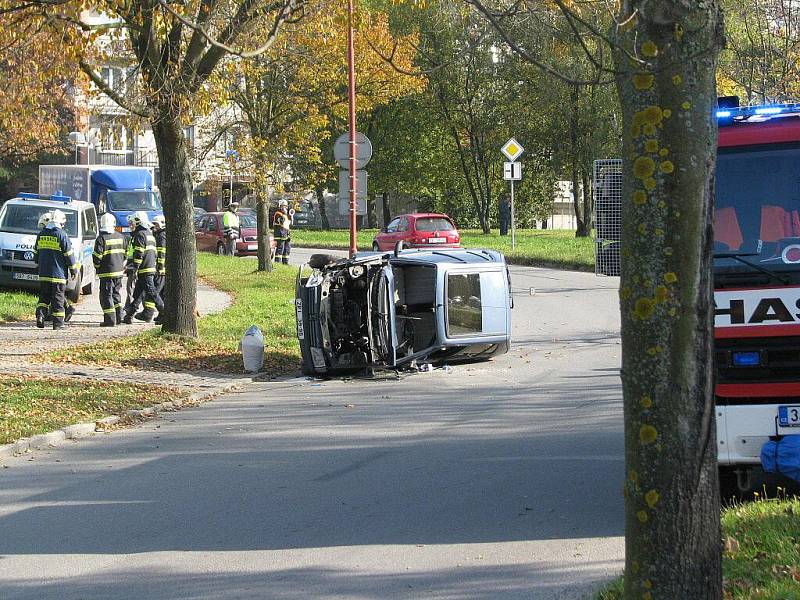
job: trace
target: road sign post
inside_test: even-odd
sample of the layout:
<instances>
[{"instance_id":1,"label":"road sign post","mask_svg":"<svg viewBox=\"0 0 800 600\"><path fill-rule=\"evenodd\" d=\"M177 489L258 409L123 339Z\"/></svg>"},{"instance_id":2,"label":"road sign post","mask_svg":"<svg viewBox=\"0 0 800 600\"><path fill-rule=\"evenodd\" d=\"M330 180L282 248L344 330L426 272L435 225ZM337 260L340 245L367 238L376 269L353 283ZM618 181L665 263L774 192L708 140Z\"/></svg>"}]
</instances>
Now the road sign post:
<instances>
[{"instance_id":1,"label":"road sign post","mask_svg":"<svg viewBox=\"0 0 800 600\"><path fill-rule=\"evenodd\" d=\"M514 181L521 180L522 164L516 161L524 151L524 147L512 137L504 145L500 150L511 162L504 162L504 179L510 181L511 194L510 199L511 226L512 234L512 250L515 250L515 210L514 187Z\"/></svg>"}]
</instances>

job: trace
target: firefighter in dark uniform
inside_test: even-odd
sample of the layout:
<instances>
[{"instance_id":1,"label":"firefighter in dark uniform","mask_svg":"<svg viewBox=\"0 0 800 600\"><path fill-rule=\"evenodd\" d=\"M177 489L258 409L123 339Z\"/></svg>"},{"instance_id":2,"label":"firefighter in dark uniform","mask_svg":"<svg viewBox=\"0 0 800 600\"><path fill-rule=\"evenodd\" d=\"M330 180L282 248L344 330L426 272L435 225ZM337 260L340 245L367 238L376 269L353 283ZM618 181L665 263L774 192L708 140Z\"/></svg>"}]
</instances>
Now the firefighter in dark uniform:
<instances>
[{"instance_id":1,"label":"firefighter in dark uniform","mask_svg":"<svg viewBox=\"0 0 800 600\"><path fill-rule=\"evenodd\" d=\"M279 203L278 208L273 217L273 235L276 242L275 263L289 264L289 257L291 249L291 240L290 233L291 217L288 210L288 202L282 199Z\"/></svg>"},{"instance_id":2,"label":"firefighter in dark uniform","mask_svg":"<svg viewBox=\"0 0 800 600\"><path fill-rule=\"evenodd\" d=\"M100 217L100 233L96 240L93 255L93 260L99 280L99 298L103 314L103 322L99 325L103 327L112 327L121 323L123 319L121 297L122 277L124 272L126 248L123 235L115 231L116 220L113 215L106 213Z\"/></svg>"},{"instance_id":3,"label":"firefighter in dark uniform","mask_svg":"<svg viewBox=\"0 0 800 600\"><path fill-rule=\"evenodd\" d=\"M125 268L126 282L126 300L124 308L124 312L136 312L130 310L131 305L134 297L134 291L136 280L136 271L133 262L133 232L135 228L134 221L134 214L130 214L127 219L129 231L131 235L128 238L128 243L126 249L126 264Z\"/></svg>"},{"instance_id":4,"label":"firefighter in dark uniform","mask_svg":"<svg viewBox=\"0 0 800 600\"><path fill-rule=\"evenodd\" d=\"M35 245L35 259L38 263L40 290L36 313L36 324L38 328L44 328L45 319L49 308L54 330L62 329L65 322L74 310L65 297L67 280L77 274L79 267L74 254L69 237L63 229L66 223L66 215L59 209L52 211L50 220L38 234Z\"/></svg>"},{"instance_id":5,"label":"firefighter in dark uniform","mask_svg":"<svg viewBox=\"0 0 800 600\"><path fill-rule=\"evenodd\" d=\"M156 242L157 260L157 270L154 280L156 288L163 302L163 296L165 283L166 265L165 267L166 251L166 242L165 219L163 215L157 215L152 220L152 230L154 238ZM160 325L162 315L160 313L153 321Z\"/></svg>"},{"instance_id":6,"label":"firefighter in dark uniform","mask_svg":"<svg viewBox=\"0 0 800 600\"><path fill-rule=\"evenodd\" d=\"M143 301L143 311L135 315L135 319L146 322L152 322L156 309L160 313L163 309L163 303L156 287L154 279L157 272L157 256L156 243L149 226L149 221L145 212L137 211L133 216L133 223L135 227L132 238L133 246L133 253L132 264L136 271L136 284L134 290L132 302L123 319L123 323L130 324L139 305Z\"/></svg>"}]
</instances>

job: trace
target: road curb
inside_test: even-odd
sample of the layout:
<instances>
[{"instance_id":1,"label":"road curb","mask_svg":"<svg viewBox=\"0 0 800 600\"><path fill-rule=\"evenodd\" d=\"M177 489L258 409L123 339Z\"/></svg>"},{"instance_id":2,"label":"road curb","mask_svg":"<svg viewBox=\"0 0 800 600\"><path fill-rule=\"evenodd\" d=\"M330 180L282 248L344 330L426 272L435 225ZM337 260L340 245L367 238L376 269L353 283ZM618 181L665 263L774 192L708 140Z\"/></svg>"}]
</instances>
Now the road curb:
<instances>
[{"instance_id":1,"label":"road curb","mask_svg":"<svg viewBox=\"0 0 800 600\"><path fill-rule=\"evenodd\" d=\"M58 430L25 438L21 438L12 443L0 445L0 463L7 459L37 450L59 447L63 447L67 439L76 442L82 438L91 437L98 433L109 433L127 426L131 426L156 417L163 412L174 412L182 409L197 406L218 396L240 389L242 385L255 383L257 379L250 377L238 379L234 382L216 389L193 393L184 398L177 398L145 408L128 410L124 417L116 415L107 416L90 423L73 424Z\"/></svg>"}]
</instances>

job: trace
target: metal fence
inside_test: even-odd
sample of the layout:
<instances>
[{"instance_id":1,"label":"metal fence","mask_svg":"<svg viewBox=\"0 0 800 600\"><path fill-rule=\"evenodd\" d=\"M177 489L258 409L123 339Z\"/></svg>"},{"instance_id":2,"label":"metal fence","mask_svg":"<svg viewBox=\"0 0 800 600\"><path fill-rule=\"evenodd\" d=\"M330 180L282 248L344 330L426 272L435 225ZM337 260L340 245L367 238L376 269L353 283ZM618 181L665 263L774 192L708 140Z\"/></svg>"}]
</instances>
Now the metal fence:
<instances>
[{"instance_id":1,"label":"metal fence","mask_svg":"<svg viewBox=\"0 0 800 600\"><path fill-rule=\"evenodd\" d=\"M620 276L621 207L622 191L622 159L603 159L594 161L593 187L596 224L595 251L596 260L595 271L597 275Z\"/></svg>"}]
</instances>

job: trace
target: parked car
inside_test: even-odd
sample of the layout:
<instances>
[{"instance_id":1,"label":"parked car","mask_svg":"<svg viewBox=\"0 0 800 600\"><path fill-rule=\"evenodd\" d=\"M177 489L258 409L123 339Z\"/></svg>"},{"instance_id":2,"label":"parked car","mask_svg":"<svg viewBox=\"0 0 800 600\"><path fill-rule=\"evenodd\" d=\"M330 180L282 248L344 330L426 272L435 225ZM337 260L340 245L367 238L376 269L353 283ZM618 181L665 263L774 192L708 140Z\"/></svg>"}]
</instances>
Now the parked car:
<instances>
[{"instance_id":1,"label":"parked car","mask_svg":"<svg viewBox=\"0 0 800 600\"><path fill-rule=\"evenodd\" d=\"M399 241L403 241L406 248L428 248L432 247L447 248L460 248L460 236L454 223L447 215L434 213L414 213L397 216L375 236L372 246L373 251L391 251Z\"/></svg>"},{"instance_id":2,"label":"parked car","mask_svg":"<svg viewBox=\"0 0 800 600\"><path fill-rule=\"evenodd\" d=\"M296 285L296 320L304 373L309 375L352 372L370 368L400 368L415 361L436 363L483 359L508 352L511 328L510 309L512 305L509 273L503 255L490 249L397 250L392 253L365 253L346 260L318 253L299 269Z\"/></svg>"},{"instance_id":3,"label":"parked car","mask_svg":"<svg viewBox=\"0 0 800 600\"><path fill-rule=\"evenodd\" d=\"M210 212L203 215L196 229L197 250L215 252L221 255L225 253L223 234L223 212ZM252 215L240 215L240 236L236 244L236 256L255 256L257 252L257 239L256 218ZM271 252L271 258L274 258L276 243L273 236L270 232L269 237Z\"/></svg>"}]
</instances>

